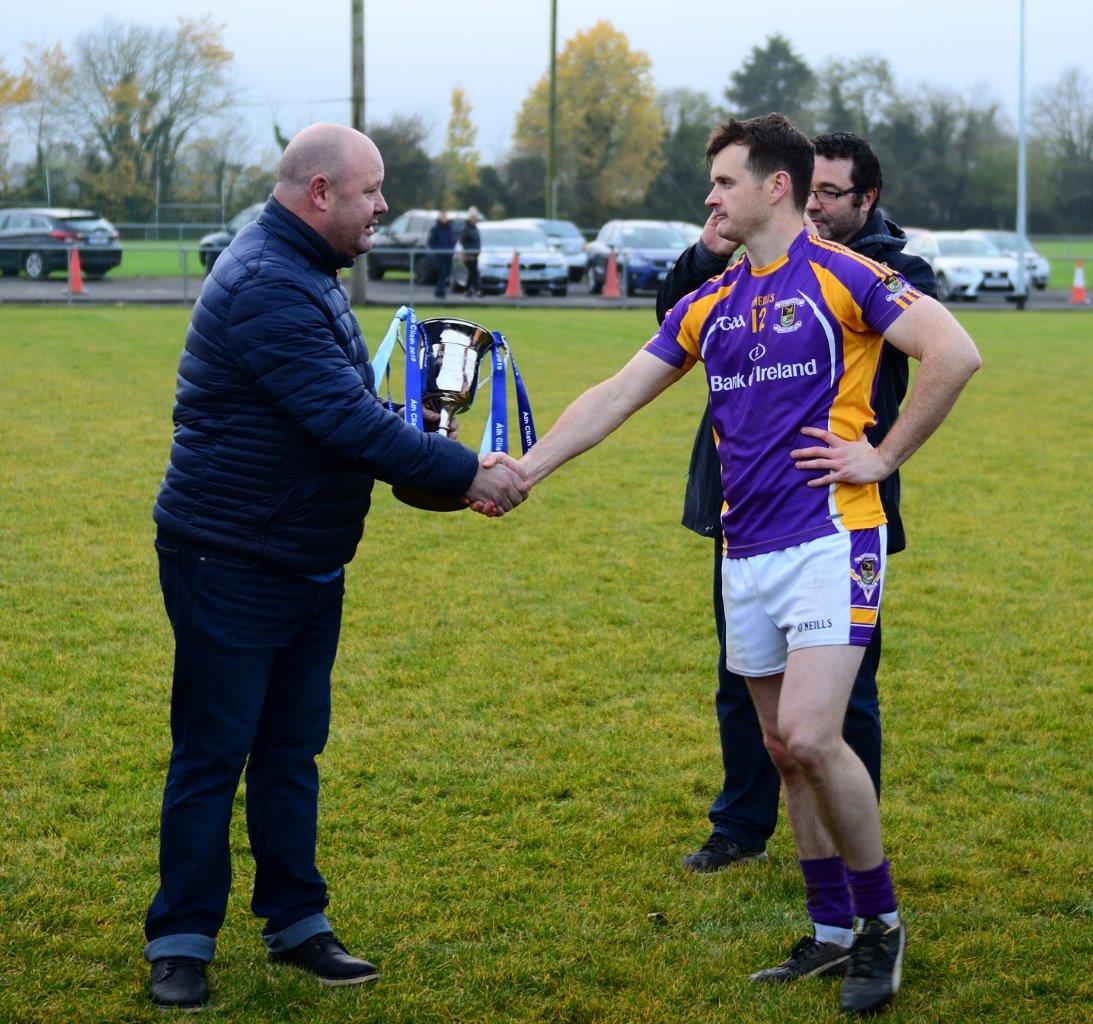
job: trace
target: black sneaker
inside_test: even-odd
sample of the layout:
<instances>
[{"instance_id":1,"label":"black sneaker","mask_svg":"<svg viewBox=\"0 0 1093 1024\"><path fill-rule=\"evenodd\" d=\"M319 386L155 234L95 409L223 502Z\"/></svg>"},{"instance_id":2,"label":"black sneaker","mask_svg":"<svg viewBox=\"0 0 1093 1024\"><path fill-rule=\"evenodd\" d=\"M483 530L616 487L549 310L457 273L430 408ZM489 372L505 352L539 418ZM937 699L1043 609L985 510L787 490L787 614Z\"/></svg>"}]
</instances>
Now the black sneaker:
<instances>
[{"instance_id":1,"label":"black sneaker","mask_svg":"<svg viewBox=\"0 0 1093 1024\"><path fill-rule=\"evenodd\" d=\"M812 936L806 936L795 945L786 960L774 967L762 970L751 975L750 980L756 983L790 982L827 973L843 974L850 956L851 948L832 943L817 940Z\"/></svg>"},{"instance_id":2,"label":"black sneaker","mask_svg":"<svg viewBox=\"0 0 1093 1024\"><path fill-rule=\"evenodd\" d=\"M698 851L684 857L683 866L688 870L701 873L715 872L736 863L766 860L767 856L764 848L747 849L737 842L714 831Z\"/></svg>"},{"instance_id":3,"label":"black sneaker","mask_svg":"<svg viewBox=\"0 0 1093 1024\"><path fill-rule=\"evenodd\" d=\"M207 964L202 960L189 957L164 957L153 960L151 964L151 1001L161 1009L179 1009L192 1012L200 1011L208 1002L209 992L205 974Z\"/></svg>"},{"instance_id":4,"label":"black sneaker","mask_svg":"<svg viewBox=\"0 0 1093 1024\"><path fill-rule=\"evenodd\" d=\"M850 956L841 992L841 1009L846 1012L865 1013L877 1008L889 1000L899 988L906 932L901 920L891 927L878 918L868 918L861 922Z\"/></svg>"},{"instance_id":5,"label":"black sneaker","mask_svg":"<svg viewBox=\"0 0 1093 1024\"><path fill-rule=\"evenodd\" d=\"M345 946L330 932L316 935L283 952L269 954L268 958L271 963L293 965L316 975L321 983L327 985L352 985L375 981L379 976L379 971L372 963L351 956Z\"/></svg>"}]
</instances>

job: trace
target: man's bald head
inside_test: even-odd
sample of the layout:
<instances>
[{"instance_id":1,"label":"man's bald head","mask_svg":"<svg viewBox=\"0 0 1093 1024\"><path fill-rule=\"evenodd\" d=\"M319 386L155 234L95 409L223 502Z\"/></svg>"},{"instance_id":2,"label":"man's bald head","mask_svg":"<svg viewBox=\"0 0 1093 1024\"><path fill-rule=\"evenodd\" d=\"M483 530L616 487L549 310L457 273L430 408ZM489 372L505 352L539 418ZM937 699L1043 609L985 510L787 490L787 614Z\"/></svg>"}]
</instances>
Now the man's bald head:
<instances>
[{"instance_id":1,"label":"man's bald head","mask_svg":"<svg viewBox=\"0 0 1093 1024\"><path fill-rule=\"evenodd\" d=\"M379 190L383 179L383 162L378 149L368 137L347 126L331 123L317 123L304 128L289 143L282 154L273 195L283 205L325 237L339 255L351 258L371 248L371 235L376 219L388 209Z\"/></svg>"}]
</instances>

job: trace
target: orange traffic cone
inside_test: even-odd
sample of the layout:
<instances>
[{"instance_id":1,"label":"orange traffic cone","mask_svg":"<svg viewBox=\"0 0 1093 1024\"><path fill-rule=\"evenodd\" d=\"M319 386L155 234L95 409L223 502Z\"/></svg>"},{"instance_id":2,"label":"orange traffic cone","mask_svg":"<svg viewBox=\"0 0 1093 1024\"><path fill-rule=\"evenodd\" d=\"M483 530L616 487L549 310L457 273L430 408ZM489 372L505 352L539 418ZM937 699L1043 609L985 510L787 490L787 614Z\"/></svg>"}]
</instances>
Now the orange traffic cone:
<instances>
[{"instance_id":1,"label":"orange traffic cone","mask_svg":"<svg viewBox=\"0 0 1093 1024\"><path fill-rule=\"evenodd\" d=\"M1083 305L1089 302L1086 289L1084 275L1084 262L1081 260L1076 261L1073 283L1071 294L1071 304Z\"/></svg>"},{"instance_id":2,"label":"orange traffic cone","mask_svg":"<svg viewBox=\"0 0 1093 1024\"><path fill-rule=\"evenodd\" d=\"M620 298L616 258L614 251L611 251L608 256L602 293L603 298Z\"/></svg>"},{"instance_id":3,"label":"orange traffic cone","mask_svg":"<svg viewBox=\"0 0 1093 1024\"><path fill-rule=\"evenodd\" d=\"M68 294L77 295L82 295L86 294L83 282L81 266L78 248L74 245L70 251L68 273L69 281Z\"/></svg>"},{"instance_id":4,"label":"orange traffic cone","mask_svg":"<svg viewBox=\"0 0 1093 1024\"><path fill-rule=\"evenodd\" d=\"M518 253L514 251L510 265L505 297L511 297L518 298L522 296L519 269L519 262Z\"/></svg>"}]
</instances>

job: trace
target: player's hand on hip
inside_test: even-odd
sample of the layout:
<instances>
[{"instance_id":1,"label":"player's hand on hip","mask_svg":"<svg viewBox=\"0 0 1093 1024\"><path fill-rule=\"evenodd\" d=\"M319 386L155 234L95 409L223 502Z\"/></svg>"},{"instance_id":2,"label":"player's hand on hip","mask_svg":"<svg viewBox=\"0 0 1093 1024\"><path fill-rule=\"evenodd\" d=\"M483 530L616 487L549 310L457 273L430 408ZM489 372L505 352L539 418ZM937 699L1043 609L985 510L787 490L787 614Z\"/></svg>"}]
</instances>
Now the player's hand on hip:
<instances>
[{"instance_id":1,"label":"player's hand on hip","mask_svg":"<svg viewBox=\"0 0 1093 1024\"><path fill-rule=\"evenodd\" d=\"M808 480L807 485L814 488L828 486L833 483L841 482L861 484L876 482L884 479L892 472L877 449L872 446L864 437L855 441L848 441L827 430L805 426L800 433L819 439L826 445L795 449L789 453L797 469L826 471L823 476Z\"/></svg>"}]
</instances>

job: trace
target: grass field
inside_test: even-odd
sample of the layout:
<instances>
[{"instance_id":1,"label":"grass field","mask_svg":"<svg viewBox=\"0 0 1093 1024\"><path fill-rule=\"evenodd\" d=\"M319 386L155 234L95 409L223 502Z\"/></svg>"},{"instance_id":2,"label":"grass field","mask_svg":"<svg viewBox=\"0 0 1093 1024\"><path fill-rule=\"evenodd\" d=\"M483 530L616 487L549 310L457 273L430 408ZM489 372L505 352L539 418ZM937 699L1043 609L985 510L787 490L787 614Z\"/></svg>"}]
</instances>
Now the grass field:
<instances>
[{"instance_id":1,"label":"grass field","mask_svg":"<svg viewBox=\"0 0 1093 1024\"><path fill-rule=\"evenodd\" d=\"M788 830L779 827L769 862L703 878L683 874L679 859L707 835L706 809L718 783L709 545L677 526L690 442L703 398L695 373L601 447L547 481L526 507L498 521L420 513L397 504L381 484L360 552L350 568L331 737L324 757L319 862L331 884L331 916L344 940L379 963L384 977L373 990L320 989L305 977L269 969L248 904L251 870L240 799L232 829L235 883L212 979L212 1022L644 1022L822 1024L839 1020L834 983L755 991L746 975L780 958L802 930L801 888ZM973 1021L1024 1024L1088 1020L1093 926L1090 814L1089 487L1093 322L1081 316L966 314L986 362L948 423L904 471L904 503L911 548L890 566L881 688L886 726L884 825L910 935L903 989L887 1018L895 1024ZM147 1002L141 916L155 888L158 803L167 762L171 640L156 581L150 509L166 460L175 369L187 314L175 309L0 309L0 935L0 1023L162 1021ZM543 429L580 389L613 371L651 331L650 314L502 310L492 324L512 339ZM369 307L361 317L374 340L390 315ZM465 417L464 438L476 443L483 409Z\"/></svg>"}]
</instances>

